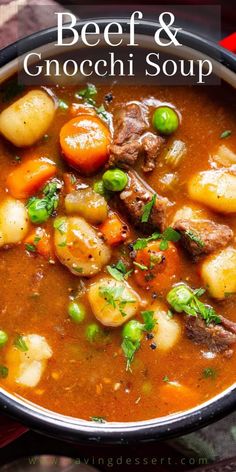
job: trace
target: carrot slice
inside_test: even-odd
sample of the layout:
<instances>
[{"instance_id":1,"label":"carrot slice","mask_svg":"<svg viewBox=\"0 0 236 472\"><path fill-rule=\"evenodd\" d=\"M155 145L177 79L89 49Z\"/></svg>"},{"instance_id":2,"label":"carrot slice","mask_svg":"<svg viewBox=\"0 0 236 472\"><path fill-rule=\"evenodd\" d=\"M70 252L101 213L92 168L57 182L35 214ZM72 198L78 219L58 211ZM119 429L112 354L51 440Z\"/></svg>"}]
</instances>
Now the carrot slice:
<instances>
[{"instance_id":1,"label":"carrot slice","mask_svg":"<svg viewBox=\"0 0 236 472\"><path fill-rule=\"evenodd\" d=\"M30 234L25 240L24 242L26 250L33 253L37 253L47 259L49 259L53 258L53 252L51 238L49 234L42 228L38 228Z\"/></svg>"},{"instance_id":2,"label":"carrot slice","mask_svg":"<svg viewBox=\"0 0 236 472\"><path fill-rule=\"evenodd\" d=\"M114 246L123 243L129 236L130 232L128 227L126 223L121 220L119 216L115 213L110 213L108 217L105 221L99 228L102 233L105 240L110 246Z\"/></svg>"},{"instance_id":3,"label":"carrot slice","mask_svg":"<svg viewBox=\"0 0 236 472\"><path fill-rule=\"evenodd\" d=\"M111 140L110 131L102 121L96 116L86 114L82 114L66 123L62 128L60 134L60 144L66 161L73 167L85 174L91 174L95 172L107 162L109 156L109 152L108 148Z\"/></svg>"},{"instance_id":4,"label":"carrot slice","mask_svg":"<svg viewBox=\"0 0 236 472\"><path fill-rule=\"evenodd\" d=\"M45 158L35 159L25 161L21 164L9 174L6 182L8 190L13 197L21 199L29 197L39 190L47 181L55 175L57 170L55 164L51 161Z\"/></svg>"},{"instance_id":5,"label":"carrot slice","mask_svg":"<svg viewBox=\"0 0 236 472\"><path fill-rule=\"evenodd\" d=\"M162 290L170 287L171 283L173 283L173 277L178 275L180 263L179 255L176 247L170 242L168 244L168 248L164 251L160 249L160 241L153 241L148 243L147 247L143 249L137 250L136 256L134 261L135 269L134 273L136 281L139 285L148 289L152 288L155 290Z\"/></svg>"}]
</instances>

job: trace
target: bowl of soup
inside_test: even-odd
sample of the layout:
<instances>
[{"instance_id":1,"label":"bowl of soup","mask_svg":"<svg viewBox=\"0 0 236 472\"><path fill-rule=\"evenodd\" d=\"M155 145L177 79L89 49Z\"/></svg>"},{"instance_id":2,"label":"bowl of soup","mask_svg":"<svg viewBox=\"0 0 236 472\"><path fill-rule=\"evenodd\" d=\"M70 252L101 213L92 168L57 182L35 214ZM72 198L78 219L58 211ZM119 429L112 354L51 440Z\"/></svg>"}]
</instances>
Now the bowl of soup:
<instances>
[{"instance_id":1,"label":"bowl of soup","mask_svg":"<svg viewBox=\"0 0 236 472\"><path fill-rule=\"evenodd\" d=\"M235 407L235 366L236 328L235 305L236 283L236 252L235 241L236 183L235 60L233 55L202 39L182 31L181 36L183 47L174 57L212 57L217 85L164 84L154 80L128 83L123 80L90 80L79 78L75 84L53 76L46 84L20 83L15 76L18 65L16 45L3 50L1 71L0 140L1 179L0 192L1 309L0 324L0 406L4 412L32 428L61 438L112 443L160 439L188 432L225 415ZM50 45L57 35L53 29L21 40L19 52L41 47L50 54ZM143 52L151 50L150 41L157 24L145 22L138 26ZM108 22L99 21L102 31ZM84 23L77 23L78 32Z\"/></svg>"}]
</instances>

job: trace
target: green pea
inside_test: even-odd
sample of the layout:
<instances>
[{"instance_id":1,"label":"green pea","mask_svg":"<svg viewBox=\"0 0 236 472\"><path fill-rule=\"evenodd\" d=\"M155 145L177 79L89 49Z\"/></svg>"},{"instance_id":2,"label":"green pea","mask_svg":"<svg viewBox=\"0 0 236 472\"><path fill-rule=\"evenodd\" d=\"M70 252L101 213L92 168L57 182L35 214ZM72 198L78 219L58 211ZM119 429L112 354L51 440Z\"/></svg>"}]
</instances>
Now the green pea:
<instances>
[{"instance_id":1,"label":"green pea","mask_svg":"<svg viewBox=\"0 0 236 472\"><path fill-rule=\"evenodd\" d=\"M187 305L191 300L193 298L193 294L191 290L189 288L182 284L183 285L178 285L174 287L168 292L167 297L167 301L176 312L180 313L183 311L183 307Z\"/></svg>"},{"instance_id":2,"label":"green pea","mask_svg":"<svg viewBox=\"0 0 236 472\"><path fill-rule=\"evenodd\" d=\"M171 108L167 106L163 106L156 109L153 115L153 116L152 120L154 128L164 135L168 135L171 134L176 131L179 125L179 121L177 113Z\"/></svg>"},{"instance_id":3,"label":"green pea","mask_svg":"<svg viewBox=\"0 0 236 472\"><path fill-rule=\"evenodd\" d=\"M123 329L123 334L122 332L123 338L128 338L130 341L135 342L140 342L142 338L143 332L143 325L139 322L136 320L132 320L125 324L125 325Z\"/></svg>"},{"instance_id":4,"label":"green pea","mask_svg":"<svg viewBox=\"0 0 236 472\"><path fill-rule=\"evenodd\" d=\"M0 348L4 346L6 344L8 340L8 336L6 332L2 330L0 330Z\"/></svg>"},{"instance_id":5,"label":"green pea","mask_svg":"<svg viewBox=\"0 0 236 472\"><path fill-rule=\"evenodd\" d=\"M70 316L72 320L76 323L80 323L84 320L86 312L85 309L84 305L82 303L78 303L74 301L72 301L69 303L68 310L69 316Z\"/></svg>"},{"instance_id":6,"label":"green pea","mask_svg":"<svg viewBox=\"0 0 236 472\"><path fill-rule=\"evenodd\" d=\"M104 173L102 178L104 186L107 190L114 191L122 191L126 186L128 182L128 178L127 174L120 169L116 168L117 169L112 169L108 170Z\"/></svg>"},{"instance_id":7,"label":"green pea","mask_svg":"<svg viewBox=\"0 0 236 472\"><path fill-rule=\"evenodd\" d=\"M93 190L97 193L103 196L105 195L106 191L105 187L104 189L104 184L102 180L98 180L100 181L95 182L93 186Z\"/></svg>"},{"instance_id":8,"label":"green pea","mask_svg":"<svg viewBox=\"0 0 236 472\"><path fill-rule=\"evenodd\" d=\"M28 214L30 219L32 223L36 224L40 224L45 222L49 217L49 214L47 209L45 200L43 199L42 199L35 198L28 202Z\"/></svg>"},{"instance_id":9,"label":"green pea","mask_svg":"<svg viewBox=\"0 0 236 472\"><path fill-rule=\"evenodd\" d=\"M86 337L88 341L92 343L94 342L103 335L103 332L99 325L95 323L91 323L93 324L88 325L86 329Z\"/></svg>"}]
</instances>

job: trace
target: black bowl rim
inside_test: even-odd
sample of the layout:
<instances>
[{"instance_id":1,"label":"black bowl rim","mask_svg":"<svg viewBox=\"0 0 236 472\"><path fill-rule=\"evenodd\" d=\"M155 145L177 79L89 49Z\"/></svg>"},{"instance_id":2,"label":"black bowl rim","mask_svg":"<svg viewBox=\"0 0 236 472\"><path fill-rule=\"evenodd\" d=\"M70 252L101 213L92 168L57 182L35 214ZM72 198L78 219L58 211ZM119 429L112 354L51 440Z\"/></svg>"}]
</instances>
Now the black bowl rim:
<instances>
[{"instance_id":1,"label":"black bowl rim","mask_svg":"<svg viewBox=\"0 0 236 472\"><path fill-rule=\"evenodd\" d=\"M74 418L69 418L46 410L42 410L36 405L32 410L23 399L20 403L11 395L0 392L0 407L2 411L30 428L45 434L65 440L76 442L84 442L106 444L120 444L133 443L139 441L157 441L185 434L204 426L225 416L234 410L236 405L236 387L232 387L205 404L188 411L166 417L142 422L124 423L110 423L98 424L91 422L87 422ZM183 30L178 33L178 37L182 44L192 48L215 59L230 70L236 73L236 56L213 42L189 32ZM12 44L1 50L0 59L0 68L17 58L19 49L22 54L56 40L56 26L32 34ZM144 20L136 27L137 34L148 35L155 33L158 23ZM102 32L108 22L115 21L111 18L95 18L77 22L76 27L79 31L84 24L90 20L98 22ZM127 24L128 18L119 18L125 33L128 28ZM163 32L161 37L166 38Z\"/></svg>"}]
</instances>

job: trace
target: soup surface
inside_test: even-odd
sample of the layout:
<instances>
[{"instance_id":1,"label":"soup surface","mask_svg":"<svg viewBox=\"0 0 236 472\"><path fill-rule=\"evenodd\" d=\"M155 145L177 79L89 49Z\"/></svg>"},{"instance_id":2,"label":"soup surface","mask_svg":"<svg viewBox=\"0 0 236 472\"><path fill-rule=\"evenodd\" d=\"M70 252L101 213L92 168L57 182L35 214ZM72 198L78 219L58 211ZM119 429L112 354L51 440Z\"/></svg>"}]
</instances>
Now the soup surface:
<instances>
[{"instance_id":1,"label":"soup surface","mask_svg":"<svg viewBox=\"0 0 236 472\"><path fill-rule=\"evenodd\" d=\"M50 89L16 90L11 82L2 86L0 124L0 265L1 269L0 292L1 303L0 326L0 385L8 391L59 413L94 421L134 421L158 417L191 408L211 398L232 384L236 378L235 346L236 336L235 294L236 290L236 250L234 241L236 202L236 104L234 91L225 86L208 88L99 86L86 85L74 88L57 87Z\"/></svg>"}]
</instances>

